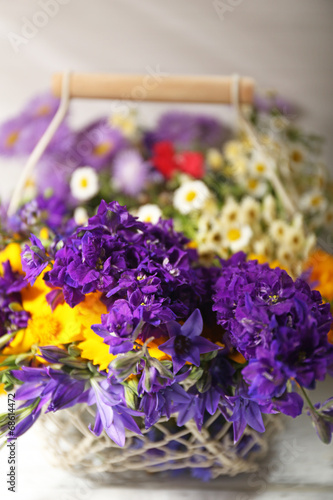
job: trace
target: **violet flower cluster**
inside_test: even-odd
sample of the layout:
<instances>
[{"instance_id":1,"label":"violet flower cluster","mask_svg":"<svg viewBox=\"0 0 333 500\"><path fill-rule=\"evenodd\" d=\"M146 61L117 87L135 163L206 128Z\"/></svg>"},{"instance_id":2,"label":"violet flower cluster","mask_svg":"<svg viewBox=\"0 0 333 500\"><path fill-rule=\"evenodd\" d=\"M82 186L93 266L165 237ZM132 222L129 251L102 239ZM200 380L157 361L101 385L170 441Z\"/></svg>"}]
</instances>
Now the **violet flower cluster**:
<instances>
[{"instance_id":1,"label":"violet flower cluster","mask_svg":"<svg viewBox=\"0 0 333 500\"><path fill-rule=\"evenodd\" d=\"M79 404L94 405L96 418L90 430L98 436L103 430L120 446L125 445L126 429L139 434L138 417L148 429L162 418L175 416L178 427L186 425L189 420L194 420L199 430L211 415L220 412L221 419L232 423L235 443L240 444L246 425L261 433L265 431L264 414L280 412L295 417L302 412L303 396L310 405L310 415L320 436L327 443L331 437L331 406L311 406L305 389L313 389L317 381L332 373L333 346L328 343L327 336L332 320L328 304L323 304L319 292L311 290L305 282L299 279L295 281L283 270L253 261L247 261L245 254L239 253L215 267L204 268L199 262L198 255L181 233L175 232L171 221L159 221L156 225L141 222L115 201L107 204L104 200L86 226L78 228L46 248L35 235L31 235L31 243L22 250L22 261L27 280L32 286L41 273L51 292L46 296L53 310L65 301L71 309L79 306L89 294L97 293L106 309L99 323L91 324L91 329L107 347L111 356L107 370L100 369L85 358L77 343L39 347L38 358L31 352L21 362L10 358L6 371L7 383L22 385L16 392L17 398L25 401L19 410L17 436L26 431L38 418L43 408L47 411L57 411ZM20 304L20 290L27 283L5 263L4 274L0 279L0 314L6 329L1 335L24 329L30 316L12 303ZM0 418L0 432L6 433L6 425ZM37 362L44 357L44 366Z\"/></svg>"},{"instance_id":2,"label":"violet flower cluster","mask_svg":"<svg viewBox=\"0 0 333 500\"><path fill-rule=\"evenodd\" d=\"M317 380L323 380L327 373L332 373L333 361L333 346L329 344L327 336L332 320L329 304L322 303L320 292L311 289L305 281L298 279L294 282L287 273L279 268L272 269L266 264L261 265L256 261L246 261L246 255L242 253L234 254L228 261L222 261L221 275L215 286L214 305L213 309L217 312L217 322L226 329L226 342L242 353L248 363L242 370L242 375L248 386L248 393L251 399L265 405L268 401L279 410L293 416L300 414L301 408L298 395L294 393L286 394L288 382L293 381L303 388L314 389Z\"/></svg>"},{"instance_id":3,"label":"violet flower cluster","mask_svg":"<svg viewBox=\"0 0 333 500\"><path fill-rule=\"evenodd\" d=\"M30 314L22 309L21 291L27 284L25 280L20 274L13 271L10 262L8 261L3 264L3 275L0 275L0 346L6 345L9 341L12 333L26 327Z\"/></svg>"},{"instance_id":4,"label":"violet flower cluster","mask_svg":"<svg viewBox=\"0 0 333 500\"><path fill-rule=\"evenodd\" d=\"M65 301L73 308L82 301L87 294L98 291L104 294L109 313L102 316L102 323L91 327L110 347L110 351L114 354L131 350L138 335L143 341L153 332L155 338L161 336L165 329L164 325L173 319L186 319L201 301L206 289L203 279L192 265L196 256L196 252L186 248L187 238L173 231L171 221L161 221L155 225L141 223L116 202L108 204L102 202L95 217L90 218L87 226L80 228L66 240L62 248L56 252L53 267L45 276L46 281L52 288L61 288ZM28 263L24 253L25 267L29 268L27 277L30 281L45 268L47 257L41 259L41 248L36 255L31 255Z\"/></svg>"}]
</instances>

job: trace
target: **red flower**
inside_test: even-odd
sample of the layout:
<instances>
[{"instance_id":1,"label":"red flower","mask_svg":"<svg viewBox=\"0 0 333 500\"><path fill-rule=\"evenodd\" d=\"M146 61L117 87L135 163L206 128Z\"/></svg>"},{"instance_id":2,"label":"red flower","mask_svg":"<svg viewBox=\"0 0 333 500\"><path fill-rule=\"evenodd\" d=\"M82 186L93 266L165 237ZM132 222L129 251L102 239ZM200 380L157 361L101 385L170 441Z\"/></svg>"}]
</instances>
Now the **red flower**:
<instances>
[{"instance_id":1,"label":"red flower","mask_svg":"<svg viewBox=\"0 0 333 500\"><path fill-rule=\"evenodd\" d=\"M156 169L161 172L166 179L170 179L176 171L181 171L192 176L193 177L199 179L203 177L204 173L204 165L202 153L187 151L178 154L177 155L171 142L165 141L160 141L154 145L152 161Z\"/></svg>"},{"instance_id":2,"label":"red flower","mask_svg":"<svg viewBox=\"0 0 333 500\"><path fill-rule=\"evenodd\" d=\"M189 152L180 153L177 157L179 165L179 169L197 179L201 179L204 174L204 168L203 157L201 153L188 151Z\"/></svg>"}]
</instances>

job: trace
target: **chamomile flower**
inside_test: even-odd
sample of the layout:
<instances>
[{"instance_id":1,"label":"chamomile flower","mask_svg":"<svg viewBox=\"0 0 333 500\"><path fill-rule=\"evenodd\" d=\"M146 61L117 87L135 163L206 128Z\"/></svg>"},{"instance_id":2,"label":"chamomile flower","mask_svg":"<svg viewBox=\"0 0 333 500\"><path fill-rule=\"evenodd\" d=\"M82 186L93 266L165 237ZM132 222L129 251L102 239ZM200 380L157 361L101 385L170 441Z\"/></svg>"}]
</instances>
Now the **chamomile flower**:
<instances>
[{"instance_id":1,"label":"chamomile flower","mask_svg":"<svg viewBox=\"0 0 333 500\"><path fill-rule=\"evenodd\" d=\"M269 194L264 197L262 204L262 217L266 223L270 223L274 220L276 219L277 209L276 203L276 199L270 194Z\"/></svg>"},{"instance_id":2,"label":"chamomile flower","mask_svg":"<svg viewBox=\"0 0 333 500\"><path fill-rule=\"evenodd\" d=\"M304 233L303 232L301 228L297 227L289 226L286 231L285 242L287 247L294 252L299 252L303 249L305 241Z\"/></svg>"},{"instance_id":3,"label":"chamomile flower","mask_svg":"<svg viewBox=\"0 0 333 500\"><path fill-rule=\"evenodd\" d=\"M245 188L249 194L255 197L256 198L262 198L265 194L267 190L268 186L266 182L255 177L249 177L245 180L244 185L245 183Z\"/></svg>"},{"instance_id":4,"label":"chamomile flower","mask_svg":"<svg viewBox=\"0 0 333 500\"><path fill-rule=\"evenodd\" d=\"M276 243L281 243L285 241L286 236L288 228L288 226L286 222L282 220L279 219L273 220L269 231L271 236Z\"/></svg>"},{"instance_id":5,"label":"chamomile flower","mask_svg":"<svg viewBox=\"0 0 333 500\"><path fill-rule=\"evenodd\" d=\"M259 221L260 215L260 205L258 201L249 196L246 196L241 202L241 219L242 223L252 225Z\"/></svg>"},{"instance_id":6,"label":"chamomile flower","mask_svg":"<svg viewBox=\"0 0 333 500\"><path fill-rule=\"evenodd\" d=\"M225 232L224 237L224 242L226 246L230 248L233 253L243 250L245 250L248 246L252 237L253 233L249 225L245 225L243 226L236 226L228 228Z\"/></svg>"},{"instance_id":7,"label":"chamomile flower","mask_svg":"<svg viewBox=\"0 0 333 500\"><path fill-rule=\"evenodd\" d=\"M231 140L226 143L224 147L224 154L227 160L231 162L233 162L244 155L244 148L242 142L237 140Z\"/></svg>"},{"instance_id":8,"label":"chamomile flower","mask_svg":"<svg viewBox=\"0 0 333 500\"><path fill-rule=\"evenodd\" d=\"M130 110L126 112L117 112L113 113L109 119L109 124L110 122L111 127L119 129L123 134L127 138L132 139L136 137L138 130L136 115L135 110Z\"/></svg>"},{"instance_id":9,"label":"chamomile flower","mask_svg":"<svg viewBox=\"0 0 333 500\"><path fill-rule=\"evenodd\" d=\"M327 205L327 200L324 196L321 191L317 190L313 190L303 194L300 200L300 206L304 211L312 213L322 212L326 209Z\"/></svg>"},{"instance_id":10,"label":"chamomile flower","mask_svg":"<svg viewBox=\"0 0 333 500\"><path fill-rule=\"evenodd\" d=\"M285 245L281 245L278 249L277 254L277 258L280 263L284 266L285 266L289 269L291 268L293 263L294 257L294 253L289 247Z\"/></svg>"},{"instance_id":11,"label":"chamomile flower","mask_svg":"<svg viewBox=\"0 0 333 500\"><path fill-rule=\"evenodd\" d=\"M256 152L255 151L250 162L250 171L253 177L266 177L269 173L274 167L274 162L260 153Z\"/></svg>"},{"instance_id":12,"label":"chamomile flower","mask_svg":"<svg viewBox=\"0 0 333 500\"><path fill-rule=\"evenodd\" d=\"M219 170L222 168L224 161L221 151L215 148L209 148L207 152L206 160L209 167L213 170Z\"/></svg>"},{"instance_id":13,"label":"chamomile flower","mask_svg":"<svg viewBox=\"0 0 333 500\"><path fill-rule=\"evenodd\" d=\"M98 193L99 189L99 184L98 177L95 171L92 167L87 166L76 169L72 175L70 182L71 193L76 199L84 201L88 200L92 198Z\"/></svg>"},{"instance_id":14,"label":"chamomile flower","mask_svg":"<svg viewBox=\"0 0 333 500\"><path fill-rule=\"evenodd\" d=\"M226 202L221 212L220 220L223 227L228 227L233 226L238 223L240 222L241 214L241 210L239 204L232 197L228 197L230 198L227 198Z\"/></svg>"},{"instance_id":15,"label":"chamomile flower","mask_svg":"<svg viewBox=\"0 0 333 500\"><path fill-rule=\"evenodd\" d=\"M330 227L333 225L333 206L331 205L329 205L323 216L323 221L325 226Z\"/></svg>"},{"instance_id":16,"label":"chamomile flower","mask_svg":"<svg viewBox=\"0 0 333 500\"><path fill-rule=\"evenodd\" d=\"M161 209L155 204L147 204L140 206L140 207L137 212L137 216L140 221L148 223L156 224L159 220L162 215Z\"/></svg>"},{"instance_id":17,"label":"chamomile flower","mask_svg":"<svg viewBox=\"0 0 333 500\"><path fill-rule=\"evenodd\" d=\"M84 207L77 207L74 212L74 217L75 223L79 226L84 226L86 225L88 221L88 216L89 218L87 211Z\"/></svg>"},{"instance_id":18,"label":"chamomile flower","mask_svg":"<svg viewBox=\"0 0 333 500\"><path fill-rule=\"evenodd\" d=\"M203 182L199 180L184 182L175 192L173 202L174 206L180 213L184 214L188 214L195 210L200 210L211 195L209 190Z\"/></svg>"},{"instance_id":19,"label":"chamomile flower","mask_svg":"<svg viewBox=\"0 0 333 500\"><path fill-rule=\"evenodd\" d=\"M260 255L266 258L270 257L272 253L272 243L271 239L267 236L262 236L264 237L257 239L257 237L253 243L254 254Z\"/></svg>"},{"instance_id":20,"label":"chamomile flower","mask_svg":"<svg viewBox=\"0 0 333 500\"><path fill-rule=\"evenodd\" d=\"M293 145L295 146L290 147L288 153L289 160L292 167L298 167L303 164L306 159L306 154L305 149L298 145Z\"/></svg>"}]
</instances>

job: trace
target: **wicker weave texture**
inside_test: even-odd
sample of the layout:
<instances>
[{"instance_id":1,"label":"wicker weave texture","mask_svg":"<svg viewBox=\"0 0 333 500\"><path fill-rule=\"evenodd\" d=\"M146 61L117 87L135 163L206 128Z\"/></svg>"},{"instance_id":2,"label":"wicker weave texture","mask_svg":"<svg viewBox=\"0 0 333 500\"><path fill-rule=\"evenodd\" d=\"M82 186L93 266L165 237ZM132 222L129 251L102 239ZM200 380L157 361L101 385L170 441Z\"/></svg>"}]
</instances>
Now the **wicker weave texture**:
<instances>
[{"instance_id":1,"label":"wicker weave texture","mask_svg":"<svg viewBox=\"0 0 333 500\"><path fill-rule=\"evenodd\" d=\"M174 419L161 419L151 430L142 429L142 437L128 431L125 446L120 449L104 432L98 438L88 429L88 425L94 421L94 409L81 404L80 408L70 409L44 416L42 421L48 449L52 451L53 463L75 473L93 478L96 474L107 473L112 475L112 481L121 482L127 478L129 472L131 478L136 477L142 479L149 474L166 471L198 467L211 469L212 479L222 475L234 476L240 473L256 471L258 467L258 461L267 454L269 437L280 428L280 420L275 416L266 418L266 432L261 434L247 427L241 440L236 446L233 444L231 424L225 421L218 412L207 419L201 431L198 431L196 424L192 420L182 427L177 427Z\"/></svg>"}]
</instances>

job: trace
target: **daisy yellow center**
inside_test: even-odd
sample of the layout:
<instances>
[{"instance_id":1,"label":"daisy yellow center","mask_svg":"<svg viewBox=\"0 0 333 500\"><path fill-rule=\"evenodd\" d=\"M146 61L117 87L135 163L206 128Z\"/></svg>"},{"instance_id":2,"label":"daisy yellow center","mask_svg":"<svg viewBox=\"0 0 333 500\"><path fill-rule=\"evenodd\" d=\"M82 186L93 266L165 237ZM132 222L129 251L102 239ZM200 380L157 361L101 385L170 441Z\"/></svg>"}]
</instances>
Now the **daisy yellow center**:
<instances>
[{"instance_id":1,"label":"daisy yellow center","mask_svg":"<svg viewBox=\"0 0 333 500\"><path fill-rule=\"evenodd\" d=\"M49 114L50 114L51 109L49 105L42 105L38 110L36 114L38 116L45 116Z\"/></svg>"},{"instance_id":2,"label":"daisy yellow center","mask_svg":"<svg viewBox=\"0 0 333 500\"><path fill-rule=\"evenodd\" d=\"M186 195L186 201L189 202L193 201L196 198L197 194L195 191L189 191Z\"/></svg>"},{"instance_id":3,"label":"daisy yellow center","mask_svg":"<svg viewBox=\"0 0 333 500\"><path fill-rule=\"evenodd\" d=\"M8 147L10 147L14 146L17 141L19 137L19 131L12 131L8 136L5 142L5 145Z\"/></svg>"},{"instance_id":4,"label":"daisy yellow center","mask_svg":"<svg viewBox=\"0 0 333 500\"><path fill-rule=\"evenodd\" d=\"M86 189L88 185L88 181L86 177L83 177L80 181L80 187L84 189L85 187Z\"/></svg>"},{"instance_id":5,"label":"daisy yellow center","mask_svg":"<svg viewBox=\"0 0 333 500\"><path fill-rule=\"evenodd\" d=\"M236 228L233 228L229 230L227 234L227 237L229 241L237 241L241 236L241 232L240 230Z\"/></svg>"},{"instance_id":6,"label":"daisy yellow center","mask_svg":"<svg viewBox=\"0 0 333 500\"><path fill-rule=\"evenodd\" d=\"M303 158L302 155L299 151L293 151L291 155L291 159L296 163L297 163L301 162Z\"/></svg>"},{"instance_id":7,"label":"daisy yellow center","mask_svg":"<svg viewBox=\"0 0 333 500\"><path fill-rule=\"evenodd\" d=\"M35 316L30 322L29 327L33 337L39 345L52 345L52 344L61 332L62 326L58 319L49 314L50 315L39 316Z\"/></svg>"},{"instance_id":8,"label":"daisy yellow center","mask_svg":"<svg viewBox=\"0 0 333 500\"><path fill-rule=\"evenodd\" d=\"M258 185L258 183L256 179L250 179L248 182L248 187L251 189L255 189Z\"/></svg>"},{"instance_id":9,"label":"daisy yellow center","mask_svg":"<svg viewBox=\"0 0 333 500\"><path fill-rule=\"evenodd\" d=\"M151 216L146 216L144 220L144 222L147 222L148 223L152 221L152 220Z\"/></svg>"},{"instance_id":10,"label":"daisy yellow center","mask_svg":"<svg viewBox=\"0 0 333 500\"><path fill-rule=\"evenodd\" d=\"M266 171L266 166L262 163L258 163L256 166L256 171L260 173L262 173Z\"/></svg>"},{"instance_id":11,"label":"daisy yellow center","mask_svg":"<svg viewBox=\"0 0 333 500\"><path fill-rule=\"evenodd\" d=\"M93 152L94 155L99 157L102 156L103 156L109 152L112 148L112 144L109 142L102 142L94 147Z\"/></svg>"},{"instance_id":12,"label":"daisy yellow center","mask_svg":"<svg viewBox=\"0 0 333 500\"><path fill-rule=\"evenodd\" d=\"M322 201L322 197L318 195L318 196L313 197L311 201L311 205L314 207L318 206L321 202Z\"/></svg>"}]
</instances>

